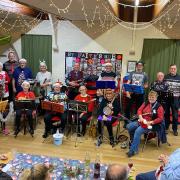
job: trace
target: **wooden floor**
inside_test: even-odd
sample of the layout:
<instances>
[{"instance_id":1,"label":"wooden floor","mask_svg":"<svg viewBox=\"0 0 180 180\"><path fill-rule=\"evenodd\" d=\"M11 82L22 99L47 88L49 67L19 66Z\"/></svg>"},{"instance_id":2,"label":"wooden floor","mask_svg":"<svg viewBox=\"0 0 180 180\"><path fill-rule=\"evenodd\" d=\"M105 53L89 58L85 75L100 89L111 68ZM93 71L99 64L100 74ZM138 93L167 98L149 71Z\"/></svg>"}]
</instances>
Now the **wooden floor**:
<instances>
[{"instance_id":1,"label":"wooden floor","mask_svg":"<svg viewBox=\"0 0 180 180\"><path fill-rule=\"evenodd\" d=\"M172 135L171 130L168 135L168 140L171 145L170 147L166 144L162 145L158 150L156 144L154 140L150 141L146 146L144 152L141 152L141 146L140 149L139 154L131 158L127 158L126 153L129 149L121 149L119 144L113 148L108 144L103 144L99 147L96 147L95 142L97 141L87 136L78 140L77 147L75 147L75 138L71 137L64 139L62 146L55 146L52 141L52 138L50 138L45 142L43 144L43 140L42 135L44 126L43 121L40 125L39 123L35 132L34 139L29 134L25 135L19 133L18 137L14 139L12 127L10 129L11 133L7 136L0 134L0 153L5 153L11 151L15 149L19 152L34 154L53 156L65 158L69 158L83 160L85 155L85 152L89 151L91 156L91 161L94 161L97 151L101 156L101 162L110 164L111 163L117 163L126 164L129 162L133 162L135 169L135 174L140 172L144 172L155 169L159 164L157 157L162 153L170 154L176 149L180 147L180 135L176 137Z\"/></svg>"}]
</instances>

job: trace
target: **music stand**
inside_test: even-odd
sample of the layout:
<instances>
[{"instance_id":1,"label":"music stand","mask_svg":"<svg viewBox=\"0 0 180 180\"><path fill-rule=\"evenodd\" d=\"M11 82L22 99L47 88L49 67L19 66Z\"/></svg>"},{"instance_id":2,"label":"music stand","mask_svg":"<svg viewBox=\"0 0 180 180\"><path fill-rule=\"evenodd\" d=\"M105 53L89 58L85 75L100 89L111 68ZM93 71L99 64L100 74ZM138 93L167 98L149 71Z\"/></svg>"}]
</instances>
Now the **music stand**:
<instances>
[{"instance_id":1,"label":"music stand","mask_svg":"<svg viewBox=\"0 0 180 180\"><path fill-rule=\"evenodd\" d=\"M86 112L88 111L88 103L78 101L72 100L71 100L67 102L68 116L66 117L69 117L69 111L73 111L77 113L76 114L77 119L76 117L77 122L76 127L76 135L77 135L75 143L75 147L77 147L77 139L78 135L82 136L80 135L82 134L78 133L78 129L80 125L79 117L79 113ZM71 128L71 134L72 132L72 126Z\"/></svg>"},{"instance_id":2,"label":"music stand","mask_svg":"<svg viewBox=\"0 0 180 180\"><path fill-rule=\"evenodd\" d=\"M131 84L123 84L123 85L125 89L125 91L132 92L138 94L144 94L144 87L142 86Z\"/></svg>"},{"instance_id":3,"label":"music stand","mask_svg":"<svg viewBox=\"0 0 180 180\"><path fill-rule=\"evenodd\" d=\"M116 88L115 83L115 81L96 81L96 88L99 89L110 89L108 88L112 89L115 89Z\"/></svg>"},{"instance_id":4,"label":"music stand","mask_svg":"<svg viewBox=\"0 0 180 180\"><path fill-rule=\"evenodd\" d=\"M25 114L27 110L35 110L36 108L35 100L15 100L14 103L14 109L17 110L22 110L24 114ZM24 126L24 136L26 133L26 123L27 119L25 117ZM14 136L17 137L17 136L18 135ZM34 136L32 135L31 135L32 137Z\"/></svg>"}]
</instances>

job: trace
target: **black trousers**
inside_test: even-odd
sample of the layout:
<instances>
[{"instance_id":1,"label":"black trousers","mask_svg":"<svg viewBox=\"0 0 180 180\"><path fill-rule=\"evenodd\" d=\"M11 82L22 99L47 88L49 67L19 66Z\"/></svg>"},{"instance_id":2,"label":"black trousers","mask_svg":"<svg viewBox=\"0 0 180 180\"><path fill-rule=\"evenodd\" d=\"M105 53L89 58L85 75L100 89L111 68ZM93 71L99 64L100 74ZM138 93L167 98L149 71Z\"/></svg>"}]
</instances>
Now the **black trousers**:
<instances>
[{"instance_id":1,"label":"black trousers","mask_svg":"<svg viewBox=\"0 0 180 180\"><path fill-rule=\"evenodd\" d=\"M129 120L130 118L130 113L132 104L135 103L136 105L136 113L138 109L140 107L144 101L144 94L137 94L133 93L132 95L131 93L131 98L127 98L127 102L125 111L125 115Z\"/></svg>"},{"instance_id":2,"label":"black trousers","mask_svg":"<svg viewBox=\"0 0 180 180\"><path fill-rule=\"evenodd\" d=\"M113 132L112 125L116 120L116 119L112 117L111 121L98 121L98 132L101 136L102 134L103 128L102 130L103 126L103 122L104 124L107 128L109 134L110 140L113 136Z\"/></svg>"},{"instance_id":3,"label":"black trousers","mask_svg":"<svg viewBox=\"0 0 180 180\"><path fill-rule=\"evenodd\" d=\"M86 126L88 118L90 118L92 116L92 112L89 112L85 113L80 119L79 117L79 122L81 122L82 126L82 132L80 132L80 126L78 126L78 132L83 134L84 135L86 131ZM81 113L78 113L79 116Z\"/></svg>"},{"instance_id":4,"label":"black trousers","mask_svg":"<svg viewBox=\"0 0 180 180\"><path fill-rule=\"evenodd\" d=\"M12 85L12 81L9 83L8 83L9 97L8 98L9 102L14 101L14 94Z\"/></svg>"},{"instance_id":5,"label":"black trousers","mask_svg":"<svg viewBox=\"0 0 180 180\"><path fill-rule=\"evenodd\" d=\"M25 114L27 117L30 129L33 129L33 121L32 114L32 110L25 110L27 111L21 110L16 110L16 116L15 123L16 129L20 129L20 120L23 113L25 113Z\"/></svg>"},{"instance_id":6,"label":"black trousers","mask_svg":"<svg viewBox=\"0 0 180 180\"><path fill-rule=\"evenodd\" d=\"M179 98L175 98L171 97L166 101L165 112L165 120L166 130L169 128L170 124L170 108L172 112L172 128L175 133L177 131L178 123L178 110L180 105L180 101Z\"/></svg>"},{"instance_id":7,"label":"black trousers","mask_svg":"<svg viewBox=\"0 0 180 180\"><path fill-rule=\"evenodd\" d=\"M45 131L47 132L51 131L52 127L53 129L53 125L52 122L53 124L52 118L56 116L58 116L61 120L60 127L62 131L64 130L66 123L67 119L67 115L66 111L63 113L58 113L52 114L54 113L49 113L49 112L45 114L44 119L45 127Z\"/></svg>"}]
</instances>

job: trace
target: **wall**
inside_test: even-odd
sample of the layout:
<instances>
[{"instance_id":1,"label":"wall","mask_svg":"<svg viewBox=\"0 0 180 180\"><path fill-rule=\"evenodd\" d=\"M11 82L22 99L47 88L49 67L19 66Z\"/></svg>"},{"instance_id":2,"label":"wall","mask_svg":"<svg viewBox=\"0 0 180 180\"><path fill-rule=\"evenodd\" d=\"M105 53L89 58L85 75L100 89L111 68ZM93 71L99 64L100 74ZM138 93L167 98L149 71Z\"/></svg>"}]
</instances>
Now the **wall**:
<instances>
[{"instance_id":1,"label":"wall","mask_svg":"<svg viewBox=\"0 0 180 180\"><path fill-rule=\"evenodd\" d=\"M135 55L131 56L129 52L131 48L132 40L132 31L124 28L119 25L114 26L114 27L95 39L95 40L92 39L70 22L68 21L61 21L58 25L58 37L57 43L58 41L59 52L53 52L52 63L52 71L54 82L58 79L62 81L64 80L65 68L64 69L65 63L65 51L89 52L108 53L123 53L123 74L127 73L126 72L126 65L128 60L140 60L143 44L143 38L168 38L159 32L152 26L149 28L141 31L137 31L136 35L135 50ZM52 35L51 25L50 25L49 21L42 21L38 26L31 30L28 34L37 34ZM14 46L20 58L21 58L21 41L20 39L14 43ZM82 25L86 26L85 21Z\"/></svg>"}]
</instances>

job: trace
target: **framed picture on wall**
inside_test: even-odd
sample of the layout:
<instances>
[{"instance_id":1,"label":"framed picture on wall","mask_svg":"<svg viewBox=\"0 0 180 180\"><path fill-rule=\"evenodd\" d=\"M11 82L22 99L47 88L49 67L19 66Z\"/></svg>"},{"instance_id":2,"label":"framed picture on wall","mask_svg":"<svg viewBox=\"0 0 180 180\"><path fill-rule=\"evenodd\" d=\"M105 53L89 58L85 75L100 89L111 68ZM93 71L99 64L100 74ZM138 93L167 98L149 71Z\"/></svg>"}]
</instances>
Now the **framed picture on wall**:
<instances>
[{"instance_id":1,"label":"framed picture on wall","mask_svg":"<svg viewBox=\"0 0 180 180\"><path fill-rule=\"evenodd\" d=\"M127 73L129 73L135 71L136 67L136 65L137 61L128 61L127 68Z\"/></svg>"}]
</instances>

